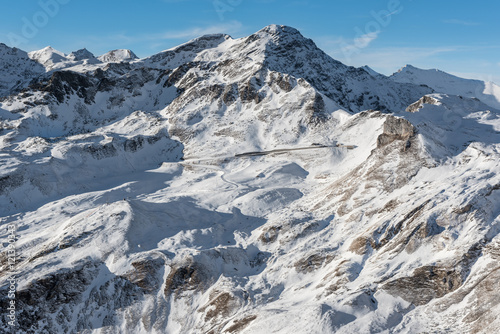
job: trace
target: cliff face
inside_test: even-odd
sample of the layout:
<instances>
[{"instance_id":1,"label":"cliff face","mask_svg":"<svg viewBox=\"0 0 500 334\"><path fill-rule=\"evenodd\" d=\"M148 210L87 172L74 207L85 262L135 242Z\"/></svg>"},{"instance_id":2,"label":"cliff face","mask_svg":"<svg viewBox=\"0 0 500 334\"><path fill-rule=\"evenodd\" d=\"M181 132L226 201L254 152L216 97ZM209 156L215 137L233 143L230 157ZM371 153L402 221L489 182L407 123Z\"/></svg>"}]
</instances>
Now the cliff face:
<instances>
[{"instance_id":1,"label":"cliff face","mask_svg":"<svg viewBox=\"0 0 500 334\"><path fill-rule=\"evenodd\" d=\"M271 25L250 36L236 40L224 34L204 36L145 59L137 59L127 50L116 50L95 59L86 49L66 55L46 48L30 57L17 49L0 55L0 62L25 65L9 67L22 79L19 85L4 88L0 105L0 214L2 226L16 224L17 329L18 333L291 333L370 333L389 332L492 333L500 330L498 284L500 189L500 113L483 97L454 95L426 86L343 65L327 56L294 28ZM12 275L3 255L0 277L7 279ZM8 305L7 293L1 293L0 305ZM10 330L5 318L1 321L2 331Z\"/></svg>"}]
</instances>

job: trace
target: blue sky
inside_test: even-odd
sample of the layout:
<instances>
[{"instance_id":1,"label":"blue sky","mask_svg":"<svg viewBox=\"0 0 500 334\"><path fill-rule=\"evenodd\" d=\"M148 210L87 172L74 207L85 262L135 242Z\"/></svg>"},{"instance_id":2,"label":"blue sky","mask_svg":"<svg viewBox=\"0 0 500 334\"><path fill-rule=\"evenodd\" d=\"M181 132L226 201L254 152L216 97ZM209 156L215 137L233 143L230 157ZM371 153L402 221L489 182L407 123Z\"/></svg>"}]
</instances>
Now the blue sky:
<instances>
[{"instance_id":1,"label":"blue sky","mask_svg":"<svg viewBox=\"0 0 500 334\"><path fill-rule=\"evenodd\" d=\"M116 0L19 0L3 6L0 16L0 41L27 51L39 49L48 45L66 53L84 47L97 55L118 48L130 48L139 56L144 57L185 42L202 34L221 32L229 34L235 38L246 36L270 24L283 24L297 28L305 36L313 39L318 46L333 57L349 65L359 66L367 64L379 72L390 74L406 64L424 68L438 68L457 75L500 83L500 21L498 17L500 2L492 0L469 2L460 1L398 0L332 0L328 1L284 0L149 0L142 1Z\"/></svg>"}]
</instances>

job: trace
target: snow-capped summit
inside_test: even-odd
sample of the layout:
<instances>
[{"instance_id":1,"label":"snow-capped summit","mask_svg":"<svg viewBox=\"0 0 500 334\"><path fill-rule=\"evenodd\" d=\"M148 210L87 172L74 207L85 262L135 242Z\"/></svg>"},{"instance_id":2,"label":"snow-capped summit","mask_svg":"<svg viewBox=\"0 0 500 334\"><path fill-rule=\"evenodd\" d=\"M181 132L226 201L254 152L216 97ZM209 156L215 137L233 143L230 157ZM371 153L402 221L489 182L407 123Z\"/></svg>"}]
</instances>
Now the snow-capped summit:
<instances>
[{"instance_id":1,"label":"snow-capped summit","mask_svg":"<svg viewBox=\"0 0 500 334\"><path fill-rule=\"evenodd\" d=\"M134 60L139 58L130 50L126 49L117 49L108 52L98 57L99 60L105 63L121 62L130 61Z\"/></svg>"},{"instance_id":2,"label":"snow-capped summit","mask_svg":"<svg viewBox=\"0 0 500 334\"><path fill-rule=\"evenodd\" d=\"M74 61L89 60L91 60L95 58L95 56L89 51L85 48L81 49L80 49L69 54L67 58Z\"/></svg>"},{"instance_id":3,"label":"snow-capped summit","mask_svg":"<svg viewBox=\"0 0 500 334\"><path fill-rule=\"evenodd\" d=\"M28 54L30 58L37 61L46 67L54 65L58 63L64 62L69 60L67 55L55 49L50 46L48 46L40 50L34 51L29 52Z\"/></svg>"},{"instance_id":4,"label":"snow-capped summit","mask_svg":"<svg viewBox=\"0 0 500 334\"><path fill-rule=\"evenodd\" d=\"M301 33L296 29L292 27L284 25L271 24L261 29L258 33L266 33L272 35L301 35Z\"/></svg>"}]
</instances>

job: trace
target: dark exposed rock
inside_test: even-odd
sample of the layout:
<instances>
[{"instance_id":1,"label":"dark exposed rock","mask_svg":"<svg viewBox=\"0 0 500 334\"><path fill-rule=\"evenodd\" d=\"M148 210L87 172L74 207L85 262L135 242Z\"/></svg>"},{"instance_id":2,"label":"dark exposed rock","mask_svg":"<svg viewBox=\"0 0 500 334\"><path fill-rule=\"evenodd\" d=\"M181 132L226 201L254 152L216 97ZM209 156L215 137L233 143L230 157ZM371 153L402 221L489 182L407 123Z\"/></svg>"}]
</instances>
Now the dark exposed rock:
<instances>
[{"instance_id":1,"label":"dark exposed rock","mask_svg":"<svg viewBox=\"0 0 500 334\"><path fill-rule=\"evenodd\" d=\"M271 72L270 76L270 80L269 84L271 85L275 84L276 85L282 90L286 92L290 92L293 88L292 83L291 85L291 80L290 76L282 73L275 72Z\"/></svg>"},{"instance_id":2,"label":"dark exposed rock","mask_svg":"<svg viewBox=\"0 0 500 334\"><path fill-rule=\"evenodd\" d=\"M372 248L379 249L383 247L398 235L401 233L404 226L408 226L416 219L421 215L423 210L430 200L428 200L416 207L406 214L403 218L393 225L389 227L387 226L381 226L375 233L374 231L373 239L370 243ZM405 246L409 240L405 238L406 241L401 241L401 244L398 246ZM382 233L381 237L377 235ZM397 245L393 246L397 248Z\"/></svg>"},{"instance_id":3,"label":"dark exposed rock","mask_svg":"<svg viewBox=\"0 0 500 334\"><path fill-rule=\"evenodd\" d=\"M190 69L195 67L199 64L195 62L190 62L180 66L174 70L172 72L169 76L164 85L164 87L170 87L177 84L182 78Z\"/></svg>"},{"instance_id":4,"label":"dark exposed rock","mask_svg":"<svg viewBox=\"0 0 500 334\"><path fill-rule=\"evenodd\" d=\"M223 100L226 105L230 105L237 100L238 96L238 89L236 84L232 84L226 86L223 93Z\"/></svg>"},{"instance_id":5,"label":"dark exposed rock","mask_svg":"<svg viewBox=\"0 0 500 334\"><path fill-rule=\"evenodd\" d=\"M1 177L0 178L0 194L4 194L8 189L16 188L20 186L23 183L24 179L23 175L17 174L10 174L12 175L8 175Z\"/></svg>"},{"instance_id":6,"label":"dark exposed rock","mask_svg":"<svg viewBox=\"0 0 500 334\"><path fill-rule=\"evenodd\" d=\"M482 253L483 247L483 242L478 242L473 245L463 254L459 260L450 265L433 265L425 266L415 269L412 276L396 279L383 285L382 288L394 295L400 296L404 299L416 305L424 305L436 298L440 298L447 294L456 290L461 287L470 273L472 267Z\"/></svg>"},{"instance_id":7,"label":"dark exposed rock","mask_svg":"<svg viewBox=\"0 0 500 334\"><path fill-rule=\"evenodd\" d=\"M325 103L323 98L320 94L316 94L314 97L313 103L308 107L309 111L311 111L314 113L323 113L325 110Z\"/></svg>"},{"instance_id":8,"label":"dark exposed rock","mask_svg":"<svg viewBox=\"0 0 500 334\"><path fill-rule=\"evenodd\" d=\"M472 208L472 204L469 203L463 207L454 209L454 211L453 212L457 214L462 214L470 212Z\"/></svg>"},{"instance_id":9,"label":"dark exposed rock","mask_svg":"<svg viewBox=\"0 0 500 334\"><path fill-rule=\"evenodd\" d=\"M363 255L367 252L368 248L373 241L370 238L363 236L359 237L358 237L354 240L353 241L349 247L349 251L350 251L359 255Z\"/></svg>"},{"instance_id":10,"label":"dark exposed rock","mask_svg":"<svg viewBox=\"0 0 500 334\"><path fill-rule=\"evenodd\" d=\"M210 101L212 101L220 98L224 91L224 87L221 85L210 85L212 86L205 87L200 90L199 91L199 95L204 97Z\"/></svg>"},{"instance_id":11,"label":"dark exposed rock","mask_svg":"<svg viewBox=\"0 0 500 334\"><path fill-rule=\"evenodd\" d=\"M164 77L168 77L168 75L172 72L171 69L167 69L163 71L162 71L160 75L158 77L156 81L156 84L160 84ZM166 87L166 80L165 83L164 82L163 87Z\"/></svg>"},{"instance_id":12,"label":"dark exposed rock","mask_svg":"<svg viewBox=\"0 0 500 334\"><path fill-rule=\"evenodd\" d=\"M114 143L107 143L103 145L97 144L89 145L84 148L84 151L89 152L94 158L99 160L110 157L119 155L118 154L118 152L116 148L113 144Z\"/></svg>"},{"instance_id":13,"label":"dark exposed rock","mask_svg":"<svg viewBox=\"0 0 500 334\"><path fill-rule=\"evenodd\" d=\"M317 253L300 260L295 263L294 266L297 272L305 273L309 273L314 271L322 267L331 262L335 257L329 254Z\"/></svg>"},{"instance_id":14,"label":"dark exposed rock","mask_svg":"<svg viewBox=\"0 0 500 334\"><path fill-rule=\"evenodd\" d=\"M57 71L59 72L54 72L48 81L44 81L30 86L31 89L47 92L56 98L59 103L63 103L67 96L74 92L88 104L92 103L94 99L94 96L91 92L92 83L86 76L72 71Z\"/></svg>"},{"instance_id":15,"label":"dark exposed rock","mask_svg":"<svg viewBox=\"0 0 500 334\"><path fill-rule=\"evenodd\" d=\"M211 295L216 295L211 297L209 302L198 310L200 312L206 312L205 317L205 321L207 322L215 318L220 317L226 318L231 315L231 314L238 305L234 296L227 292L218 293L217 291Z\"/></svg>"},{"instance_id":16,"label":"dark exposed rock","mask_svg":"<svg viewBox=\"0 0 500 334\"><path fill-rule=\"evenodd\" d=\"M125 140L123 147L126 152L134 152L142 148L144 144L144 140L143 136L135 136L135 137Z\"/></svg>"},{"instance_id":17,"label":"dark exposed rock","mask_svg":"<svg viewBox=\"0 0 500 334\"><path fill-rule=\"evenodd\" d=\"M428 266L425 266L415 269L412 276L396 279L385 284L382 288L392 294L399 296L415 305L425 305L433 299L442 297L447 294L459 288L463 282L461 273L450 267Z\"/></svg>"},{"instance_id":18,"label":"dark exposed rock","mask_svg":"<svg viewBox=\"0 0 500 334\"><path fill-rule=\"evenodd\" d=\"M416 112L420 110L423 106L425 104L430 104L434 105L438 103L439 102L435 99L429 96L425 95L420 99L407 107L406 110L408 112Z\"/></svg>"},{"instance_id":19,"label":"dark exposed rock","mask_svg":"<svg viewBox=\"0 0 500 334\"><path fill-rule=\"evenodd\" d=\"M170 272L166 279L165 284L164 293L167 299L172 295L179 296L182 292L192 290L204 290L207 286L208 275L206 274L206 270L201 264L192 262L187 264L175 267L172 267Z\"/></svg>"},{"instance_id":20,"label":"dark exposed rock","mask_svg":"<svg viewBox=\"0 0 500 334\"><path fill-rule=\"evenodd\" d=\"M249 82L244 83L239 86L239 95L242 102L252 102L252 101L258 104L261 100L261 98L258 92L252 83L252 81L247 81Z\"/></svg>"},{"instance_id":21,"label":"dark exposed rock","mask_svg":"<svg viewBox=\"0 0 500 334\"><path fill-rule=\"evenodd\" d=\"M147 293L151 293L157 290L161 286L161 282L158 276L158 273L165 263L164 259L158 258L160 259L147 259L134 261L131 265L135 268L123 276L142 289Z\"/></svg>"},{"instance_id":22,"label":"dark exposed rock","mask_svg":"<svg viewBox=\"0 0 500 334\"><path fill-rule=\"evenodd\" d=\"M383 132L377 139L377 147L382 147L387 145L397 140L401 140L404 141L404 149L409 148L409 139L415 135L415 128L410 122L405 119L392 116L388 115L384 124Z\"/></svg>"},{"instance_id":23,"label":"dark exposed rock","mask_svg":"<svg viewBox=\"0 0 500 334\"><path fill-rule=\"evenodd\" d=\"M496 268L482 277L472 291L468 291L469 293L471 302L469 307L467 308L465 317L463 319L464 323L472 325L471 333L492 333L497 331L494 324L498 317L496 310L500 302L500 290L498 287L498 282L500 282L500 268Z\"/></svg>"},{"instance_id":24,"label":"dark exposed rock","mask_svg":"<svg viewBox=\"0 0 500 334\"><path fill-rule=\"evenodd\" d=\"M271 243L277 240L278 235L279 231L282 228L279 226L271 226L263 231L263 232L259 238L260 241L264 243Z\"/></svg>"},{"instance_id":25,"label":"dark exposed rock","mask_svg":"<svg viewBox=\"0 0 500 334\"><path fill-rule=\"evenodd\" d=\"M52 314L59 313L69 321L68 316L61 313L63 306L67 304L73 304L81 302L81 293L86 290L96 273L96 268L93 263L89 263L78 269L65 271L53 274L32 282L30 285L16 293L16 305L20 311L17 316L18 329L25 333L33 333L38 332L37 329L43 331L43 323L38 322L46 317L46 313ZM7 299L2 299L2 307L6 305Z\"/></svg>"},{"instance_id":26,"label":"dark exposed rock","mask_svg":"<svg viewBox=\"0 0 500 334\"><path fill-rule=\"evenodd\" d=\"M232 325L225 330L225 332L232 333L237 333L241 331L246 327L248 326L248 324L255 320L257 317L257 315L251 315L239 320L235 320L233 325Z\"/></svg>"},{"instance_id":27,"label":"dark exposed rock","mask_svg":"<svg viewBox=\"0 0 500 334\"><path fill-rule=\"evenodd\" d=\"M326 121L328 117L325 112L325 103L323 98L320 94L316 93L312 101L306 108L308 115L307 125L316 126Z\"/></svg>"}]
</instances>

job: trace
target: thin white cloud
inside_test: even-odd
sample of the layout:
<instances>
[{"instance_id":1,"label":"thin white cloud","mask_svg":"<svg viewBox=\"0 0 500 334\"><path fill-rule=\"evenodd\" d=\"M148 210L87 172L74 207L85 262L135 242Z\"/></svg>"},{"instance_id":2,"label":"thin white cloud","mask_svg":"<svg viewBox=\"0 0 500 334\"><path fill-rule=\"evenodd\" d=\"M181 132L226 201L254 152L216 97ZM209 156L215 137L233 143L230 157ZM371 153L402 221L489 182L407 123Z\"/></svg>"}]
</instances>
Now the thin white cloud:
<instances>
[{"instance_id":1,"label":"thin white cloud","mask_svg":"<svg viewBox=\"0 0 500 334\"><path fill-rule=\"evenodd\" d=\"M359 37L354 40L354 44L363 47L368 47L370 43L377 39L379 35L380 31L374 31L376 32L371 32L363 35Z\"/></svg>"},{"instance_id":2,"label":"thin white cloud","mask_svg":"<svg viewBox=\"0 0 500 334\"><path fill-rule=\"evenodd\" d=\"M477 22L475 22L462 20L456 19L447 19L449 20L445 20L442 22L449 24L454 24L466 26L477 26L481 24Z\"/></svg>"},{"instance_id":3,"label":"thin white cloud","mask_svg":"<svg viewBox=\"0 0 500 334\"><path fill-rule=\"evenodd\" d=\"M371 32L367 33L355 38L351 43L347 42L342 38L336 38L332 43L340 42L342 52L347 55L348 54L359 53L361 49L366 48L375 40L379 37L380 30L379 31Z\"/></svg>"}]
</instances>

